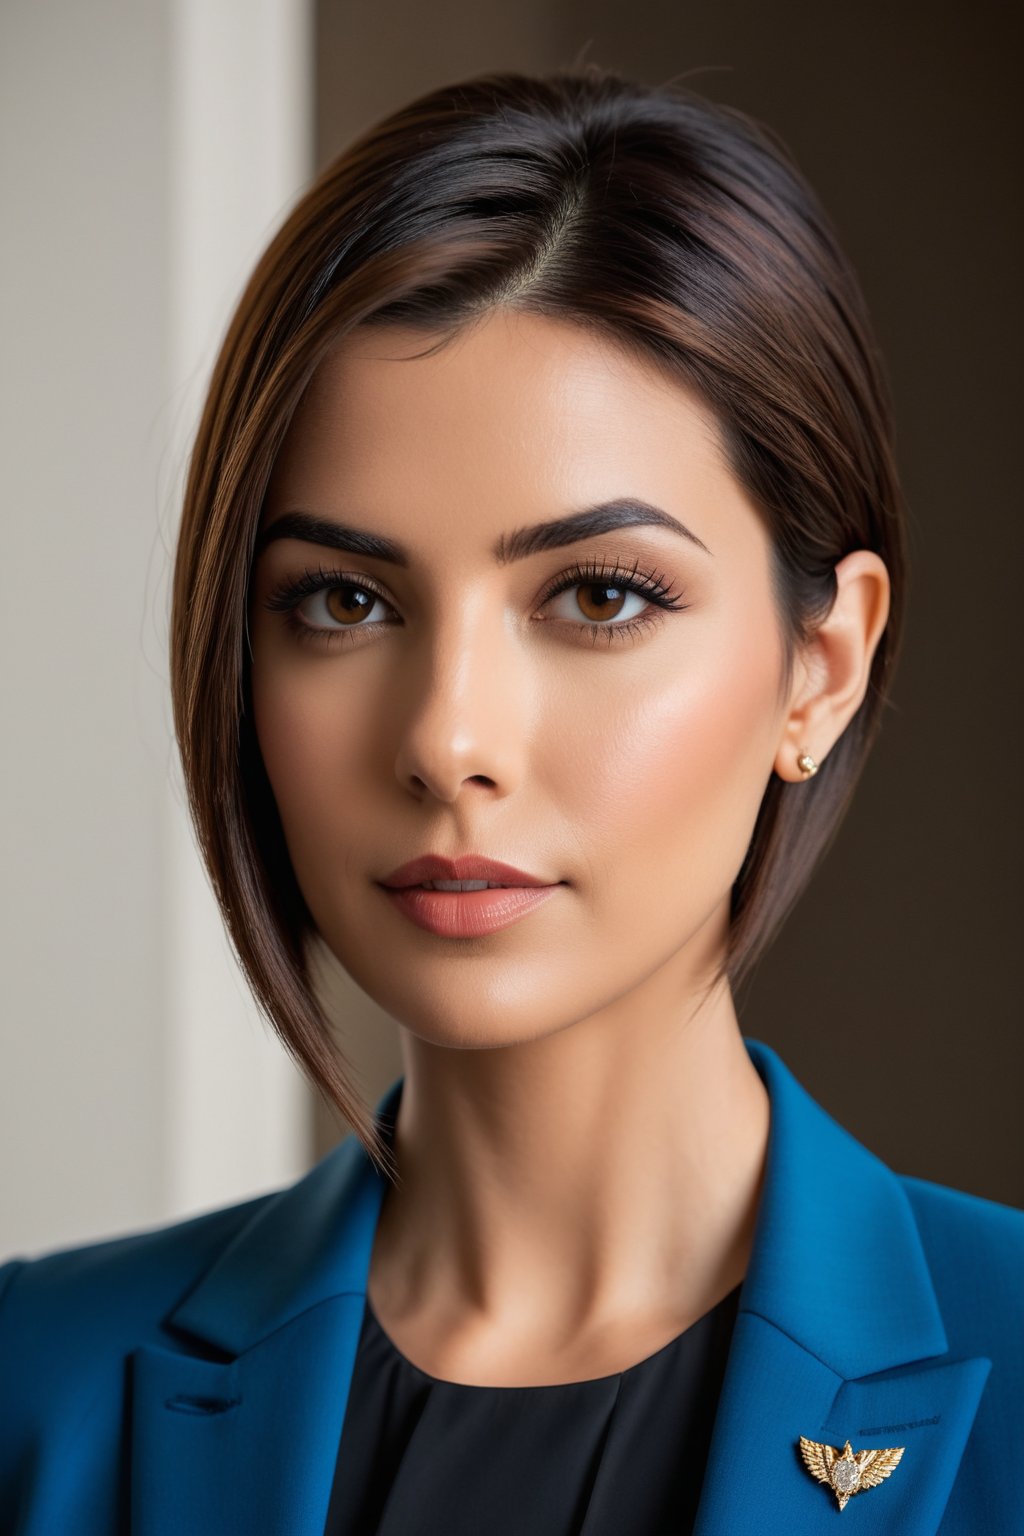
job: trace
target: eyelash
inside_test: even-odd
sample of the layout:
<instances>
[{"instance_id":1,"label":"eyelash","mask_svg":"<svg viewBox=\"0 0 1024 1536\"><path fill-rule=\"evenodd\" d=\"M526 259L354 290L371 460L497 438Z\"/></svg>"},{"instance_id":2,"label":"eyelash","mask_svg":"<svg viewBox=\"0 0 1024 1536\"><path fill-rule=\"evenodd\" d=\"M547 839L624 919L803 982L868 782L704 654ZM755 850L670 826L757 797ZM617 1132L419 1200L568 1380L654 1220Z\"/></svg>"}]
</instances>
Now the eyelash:
<instances>
[{"instance_id":1,"label":"eyelash","mask_svg":"<svg viewBox=\"0 0 1024 1536\"><path fill-rule=\"evenodd\" d=\"M265 601L265 607L272 612L282 612L289 629L304 643L331 644L336 636L345 639L357 629L383 627L378 624L333 628L312 625L298 616L298 606L307 597L332 587L350 587L372 594L390 607L390 602L380 588L365 576L355 577L336 570L326 570L320 565L315 570L307 569L296 579L287 579L279 584ZM658 610L679 612L689 606L680 594L673 593L668 578L660 572L640 572L638 560L628 570L617 564L589 560L574 565L555 580L543 596L540 606L545 606L561 593L578 585L610 586L642 596ZM593 634L595 646L599 634L605 634L609 643L637 635L650 624L661 622L661 614L648 611L629 620L618 623L558 621Z\"/></svg>"}]
</instances>

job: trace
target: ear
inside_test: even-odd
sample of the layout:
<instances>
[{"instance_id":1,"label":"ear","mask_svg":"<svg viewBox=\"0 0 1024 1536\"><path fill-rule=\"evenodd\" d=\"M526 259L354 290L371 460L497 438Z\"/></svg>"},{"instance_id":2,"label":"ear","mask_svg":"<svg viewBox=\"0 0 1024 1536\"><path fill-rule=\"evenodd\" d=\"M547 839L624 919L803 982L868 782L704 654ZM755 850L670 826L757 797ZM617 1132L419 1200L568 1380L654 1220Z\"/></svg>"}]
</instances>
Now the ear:
<instances>
[{"instance_id":1,"label":"ear","mask_svg":"<svg viewBox=\"0 0 1024 1536\"><path fill-rule=\"evenodd\" d=\"M890 603L890 582L886 565L875 552L857 549L835 566L837 592L830 612L801 651L794 667L794 680L773 767L780 778L793 782L805 782L796 760L806 752L820 765L856 713L866 694L873 656L888 619Z\"/></svg>"}]
</instances>

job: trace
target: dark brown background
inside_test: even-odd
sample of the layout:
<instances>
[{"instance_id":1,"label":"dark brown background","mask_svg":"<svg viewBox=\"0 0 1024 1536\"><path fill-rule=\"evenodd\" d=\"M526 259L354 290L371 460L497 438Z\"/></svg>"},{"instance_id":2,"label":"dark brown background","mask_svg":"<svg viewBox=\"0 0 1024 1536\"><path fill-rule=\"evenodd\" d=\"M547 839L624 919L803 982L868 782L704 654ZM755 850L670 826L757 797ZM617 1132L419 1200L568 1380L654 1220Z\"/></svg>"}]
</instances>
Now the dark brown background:
<instances>
[{"instance_id":1,"label":"dark brown background","mask_svg":"<svg viewBox=\"0 0 1024 1536\"><path fill-rule=\"evenodd\" d=\"M684 75L688 86L762 118L782 135L830 213L861 278L892 379L903 477L911 505L911 577L908 624L894 701L844 827L773 949L738 1002L743 1031L774 1046L821 1103L895 1168L1014 1204L1024 1204L1024 1140L1021 1135L1022 1023L1019 980L1021 825L1020 717L1022 528L1018 462L1021 420L1019 35L1010 5L881 4L721 0L713 5L634 0L519 0L515 7L472 0L319 0L317 158L323 165L359 130L427 89L492 68L542 71L590 59L653 84ZM375 1097L402 1069L391 1021L352 1043ZM343 1127L322 1113L316 1143L324 1151Z\"/></svg>"}]
</instances>

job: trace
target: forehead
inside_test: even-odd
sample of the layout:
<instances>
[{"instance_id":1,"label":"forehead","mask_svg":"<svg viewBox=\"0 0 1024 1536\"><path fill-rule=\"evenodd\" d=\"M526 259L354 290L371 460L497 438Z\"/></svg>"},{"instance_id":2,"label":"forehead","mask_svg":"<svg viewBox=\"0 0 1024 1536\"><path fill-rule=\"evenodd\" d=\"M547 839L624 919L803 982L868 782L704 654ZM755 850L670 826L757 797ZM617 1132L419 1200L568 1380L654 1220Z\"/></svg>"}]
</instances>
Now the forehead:
<instances>
[{"instance_id":1,"label":"forehead","mask_svg":"<svg viewBox=\"0 0 1024 1536\"><path fill-rule=\"evenodd\" d=\"M714 544L707 512L718 505L717 525L729 514L723 500L743 497L726 462L715 417L694 392L610 339L565 320L499 309L455 332L438 350L419 356L445 338L439 333L403 326L365 326L342 338L319 367L297 410L277 461L268 494L268 512L301 506L387 525L428 522L432 533L465 541L477 535L489 544L497 531L617 496L631 495L680 513L699 536Z\"/></svg>"}]
</instances>

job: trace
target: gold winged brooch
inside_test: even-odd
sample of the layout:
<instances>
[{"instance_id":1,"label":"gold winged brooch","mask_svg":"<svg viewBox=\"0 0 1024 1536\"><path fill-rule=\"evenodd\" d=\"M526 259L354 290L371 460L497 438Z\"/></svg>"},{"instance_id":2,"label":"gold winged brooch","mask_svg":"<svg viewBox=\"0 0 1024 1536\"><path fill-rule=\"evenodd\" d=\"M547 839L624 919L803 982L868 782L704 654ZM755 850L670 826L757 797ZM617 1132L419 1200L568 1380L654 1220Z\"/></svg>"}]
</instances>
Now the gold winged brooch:
<instances>
[{"instance_id":1,"label":"gold winged brooch","mask_svg":"<svg viewBox=\"0 0 1024 1536\"><path fill-rule=\"evenodd\" d=\"M905 1447L883 1449L863 1450L855 1454L848 1439L841 1452L831 1446L800 1436L800 1451L807 1469L815 1479L829 1486L836 1495L840 1511L854 1494L877 1486L889 1476L902 1458Z\"/></svg>"}]
</instances>

